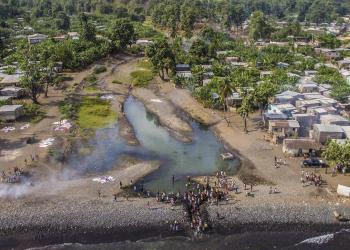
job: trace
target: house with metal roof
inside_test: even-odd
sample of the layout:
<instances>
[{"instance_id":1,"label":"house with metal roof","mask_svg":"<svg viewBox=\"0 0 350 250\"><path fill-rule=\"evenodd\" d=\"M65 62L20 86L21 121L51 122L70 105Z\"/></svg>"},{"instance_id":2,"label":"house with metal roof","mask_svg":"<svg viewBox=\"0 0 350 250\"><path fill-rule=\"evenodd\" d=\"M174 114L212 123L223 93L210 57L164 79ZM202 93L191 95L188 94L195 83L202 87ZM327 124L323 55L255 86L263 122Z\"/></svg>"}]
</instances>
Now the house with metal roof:
<instances>
[{"instance_id":1,"label":"house with metal roof","mask_svg":"<svg viewBox=\"0 0 350 250\"><path fill-rule=\"evenodd\" d=\"M321 144L317 142L314 139L306 138L289 139L284 139L283 141L282 152L290 156L296 157L301 156L305 154L315 154L321 150L322 146Z\"/></svg>"},{"instance_id":2,"label":"house with metal roof","mask_svg":"<svg viewBox=\"0 0 350 250\"><path fill-rule=\"evenodd\" d=\"M299 122L295 120L271 120L269 121L269 125L268 132L272 135L273 135L284 138L290 137L298 135L298 130L300 127Z\"/></svg>"},{"instance_id":3,"label":"house with metal roof","mask_svg":"<svg viewBox=\"0 0 350 250\"><path fill-rule=\"evenodd\" d=\"M309 137L310 131L311 131L314 124L317 123L317 119L316 115L308 113L303 113L305 114L293 114L293 119L294 119L299 122L300 127L298 131L300 137Z\"/></svg>"},{"instance_id":4,"label":"house with metal roof","mask_svg":"<svg viewBox=\"0 0 350 250\"><path fill-rule=\"evenodd\" d=\"M321 124L330 125L348 126L350 126L350 122L349 120L345 118L340 115L336 114L324 114L326 115L321 115L319 119L320 119Z\"/></svg>"},{"instance_id":5,"label":"house with metal roof","mask_svg":"<svg viewBox=\"0 0 350 250\"><path fill-rule=\"evenodd\" d=\"M34 35L29 35L27 38L29 43L32 44L36 44L40 43L48 38L48 36L41 34L32 34Z\"/></svg>"},{"instance_id":6,"label":"house with metal roof","mask_svg":"<svg viewBox=\"0 0 350 250\"><path fill-rule=\"evenodd\" d=\"M299 100L303 100L304 98L303 94L297 92L291 91L287 90L289 91L285 91L279 94L275 95L274 100L275 103L289 103L293 105L295 105L296 101Z\"/></svg>"},{"instance_id":7,"label":"house with metal roof","mask_svg":"<svg viewBox=\"0 0 350 250\"><path fill-rule=\"evenodd\" d=\"M332 139L342 139L346 136L345 135L344 131L341 126L336 125L316 124L315 124L314 123L312 136L315 141L320 143L323 144Z\"/></svg>"},{"instance_id":8,"label":"house with metal roof","mask_svg":"<svg viewBox=\"0 0 350 250\"><path fill-rule=\"evenodd\" d=\"M5 105L0 107L0 120L3 121L13 121L15 120L24 114L24 110L23 105Z\"/></svg>"}]
</instances>

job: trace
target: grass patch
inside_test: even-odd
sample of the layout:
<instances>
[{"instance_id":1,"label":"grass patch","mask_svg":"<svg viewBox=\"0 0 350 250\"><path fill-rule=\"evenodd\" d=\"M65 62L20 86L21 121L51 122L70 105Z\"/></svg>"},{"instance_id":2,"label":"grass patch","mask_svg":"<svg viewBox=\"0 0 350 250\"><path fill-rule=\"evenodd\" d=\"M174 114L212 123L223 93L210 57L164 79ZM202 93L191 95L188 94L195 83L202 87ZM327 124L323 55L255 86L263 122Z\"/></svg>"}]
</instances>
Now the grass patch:
<instances>
[{"instance_id":1,"label":"grass patch","mask_svg":"<svg viewBox=\"0 0 350 250\"><path fill-rule=\"evenodd\" d=\"M150 70L152 69L152 64L149 60L145 59L141 60L139 60L137 64L138 67L141 68L147 69Z\"/></svg>"},{"instance_id":2,"label":"grass patch","mask_svg":"<svg viewBox=\"0 0 350 250\"><path fill-rule=\"evenodd\" d=\"M100 98L96 98L84 97L81 102L79 109L78 115L77 122L80 127L84 129L92 129L101 128L106 126L116 120L117 116L116 112L112 110L110 106L110 102L105 100L101 100Z\"/></svg>"},{"instance_id":3,"label":"grass patch","mask_svg":"<svg viewBox=\"0 0 350 250\"><path fill-rule=\"evenodd\" d=\"M96 83L98 79L96 75L95 74L91 74L84 79L84 80L91 84L92 84Z\"/></svg>"},{"instance_id":4,"label":"grass patch","mask_svg":"<svg viewBox=\"0 0 350 250\"><path fill-rule=\"evenodd\" d=\"M95 93L99 91L97 87L95 86L97 85L92 85L90 86L89 86L84 89L86 91L84 92L91 93Z\"/></svg>"},{"instance_id":5,"label":"grass patch","mask_svg":"<svg viewBox=\"0 0 350 250\"><path fill-rule=\"evenodd\" d=\"M102 65L99 65L95 67L93 71L94 74L100 74L107 71L107 68L106 67Z\"/></svg>"},{"instance_id":6,"label":"grass patch","mask_svg":"<svg viewBox=\"0 0 350 250\"><path fill-rule=\"evenodd\" d=\"M117 84L122 84L122 82L116 79L112 81L112 83Z\"/></svg>"},{"instance_id":7,"label":"grass patch","mask_svg":"<svg viewBox=\"0 0 350 250\"><path fill-rule=\"evenodd\" d=\"M154 77L154 73L152 71L148 70L138 70L131 72L132 81L135 86L144 86L148 84Z\"/></svg>"}]
</instances>

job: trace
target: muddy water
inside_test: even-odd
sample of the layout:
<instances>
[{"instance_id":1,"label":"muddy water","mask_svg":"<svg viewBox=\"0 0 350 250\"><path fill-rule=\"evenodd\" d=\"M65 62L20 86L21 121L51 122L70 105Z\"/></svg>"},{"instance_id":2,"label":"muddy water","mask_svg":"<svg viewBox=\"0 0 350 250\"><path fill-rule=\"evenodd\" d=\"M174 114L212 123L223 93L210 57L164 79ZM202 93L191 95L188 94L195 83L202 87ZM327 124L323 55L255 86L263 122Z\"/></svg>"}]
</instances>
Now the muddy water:
<instances>
[{"instance_id":1,"label":"muddy water","mask_svg":"<svg viewBox=\"0 0 350 250\"><path fill-rule=\"evenodd\" d=\"M187 176L199 176L213 174L219 170L224 170L228 174L232 174L236 172L239 166L239 160L227 161L223 161L220 157L220 153L225 151L224 147L217 139L211 131L192 120L189 121L193 129L193 143L182 143L171 136L166 128L160 126L155 116L147 112L143 104L130 96L125 103L124 110L127 117L134 129L136 136L140 142L140 146L128 146L123 139L119 136L117 124L111 127L98 130L95 137L88 142L89 145L92 150L83 156L72 157L71 162L71 166L77 168L82 171L97 172L103 172L113 167L120 156L125 154L135 156L142 159L157 159L162 161L160 169L152 174L144 178L143 182L146 189L154 192L159 191L182 191L187 178ZM173 175L176 182L173 183Z\"/></svg>"}]
</instances>

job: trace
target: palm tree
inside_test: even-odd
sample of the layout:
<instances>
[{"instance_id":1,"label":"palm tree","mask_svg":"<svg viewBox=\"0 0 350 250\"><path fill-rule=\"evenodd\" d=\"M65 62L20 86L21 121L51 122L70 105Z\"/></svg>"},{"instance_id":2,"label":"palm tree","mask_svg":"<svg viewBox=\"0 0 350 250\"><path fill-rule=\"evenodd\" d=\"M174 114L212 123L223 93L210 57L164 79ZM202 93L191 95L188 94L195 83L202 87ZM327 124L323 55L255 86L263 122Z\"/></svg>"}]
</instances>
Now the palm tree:
<instances>
[{"instance_id":1,"label":"palm tree","mask_svg":"<svg viewBox=\"0 0 350 250\"><path fill-rule=\"evenodd\" d=\"M229 96L232 95L233 90L234 90L229 78L223 77L225 78L222 78L218 79L218 90L220 98L221 103L223 104L224 110L226 113L227 109L227 103L226 101Z\"/></svg>"},{"instance_id":2,"label":"palm tree","mask_svg":"<svg viewBox=\"0 0 350 250\"><path fill-rule=\"evenodd\" d=\"M244 132L247 133L248 133L247 126L247 118L250 112L251 114L252 110L252 99L250 95L245 95L247 96L243 97L242 103L240 107L240 108L237 109L237 111L242 118L243 118L244 126Z\"/></svg>"}]
</instances>

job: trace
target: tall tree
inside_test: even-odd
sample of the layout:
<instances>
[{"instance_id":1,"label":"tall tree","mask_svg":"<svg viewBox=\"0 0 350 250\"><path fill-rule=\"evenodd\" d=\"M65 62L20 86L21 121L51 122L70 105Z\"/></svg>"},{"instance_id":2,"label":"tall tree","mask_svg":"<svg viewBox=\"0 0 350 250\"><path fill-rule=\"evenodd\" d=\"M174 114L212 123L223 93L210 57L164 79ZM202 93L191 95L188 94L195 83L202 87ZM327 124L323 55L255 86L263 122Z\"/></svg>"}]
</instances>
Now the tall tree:
<instances>
[{"instance_id":1,"label":"tall tree","mask_svg":"<svg viewBox=\"0 0 350 250\"><path fill-rule=\"evenodd\" d=\"M89 21L87 16L83 13L79 16L80 24L80 30L81 28L80 34L82 40L94 42L96 39L96 30L95 26L91 23Z\"/></svg>"},{"instance_id":2,"label":"tall tree","mask_svg":"<svg viewBox=\"0 0 350 250\"><path fill-rule=\"evenodd\" d=\"M69 16L67 16L65 12L62 11L57 14L56 23L57 28L63 30L69 30L70 26L70 20Z\"/></svg>"},{"instance_id":3,"label":"tall tree","mask_svg":"<svg viewBox=\"0 0 350 250\"><path fill-rule=\"evenodd\" d=\"M39 45L40 47L40 62L42 70L42 74L44 85L44 96L48 98L48 94L49 86L52 86L57 75L56 68L57 61L56 48L54 43L50 40L46 40Z\"/></svg>"},{"instance_id":4,"label":"tall tree","mask_svg":"<svg viewBox=\"0 0 350 250\"><path fill-rule=\"evenodd\" d=\"M154 70L158 71L160 76L164 81L165 77L165 72L169 77L169 70L173 70L175 66L175 57L169 44L166 39L158 39L152 44L147 47L146 51L146 55L150 60L153 66Z\"/></svg>"},{"instance_id":5,"label":"tall tree","mask_svg":"<svg viewBox=\"0 0 350 250\"><path fill-rule=\"evenodd\" d=\"M242 117L244 125L244 132L247 133L248 133L247 124L247 120L249 113L251 113L253 109L252 104L252 99L251 95L247 94L243 96L243 99L241 105L237 110L238 114Z\"/></svg>"},{"instance_id":6,"label":"tall tree","mask_svg":"<svg viewBox=\"0 0 350 250\"><path fill-rule=\"evenodd\" d=\"M255 40L262 39L268 39L274 30L270 23L270 22L266 16L262 12L258 11L254 12L253 12L250 18L249 29L249 34L250 38Z\"/></svg>"},{"instance_id":7,"label":"tall tree","mask_svg":"<svg viewBox=\"0 0 350 250\"><path fill-rule=\"evenodd\" d=\"M125 48L129 45L130 45L135 41L136 37L134 27L130 20L126 19L117 19L112 26L110 30L110 36L111 40L115 43L118 42L121 48Z\"/></svg>"},{"instance_id":8,"label":"tall tree","mask_svg":"<svg viewBox=\"0 0 350 250\"><path fill-rule=\"evenodd\" d=\"M224 108L225 113L227 110L227 98L231 95L232 95L234 89L231 83L231 82L230 78L226 77L222 77L217 79L217 83L218 93L220 97L220 101Z\"/></svg>"},{"instance_id":9,"label":"tall tree","mask_svg":"<svg viewBox=\"0 0 350 250\"><path fill-rule=\"evenodd\" d=\"M44 78L41 64L40 63L40 52L37 46L30 45L22 48L18 53L19 64L21 69L24 73L21 78L20 83L28 92L33 103L38 104L38 98L40 94L43 90L43 78Z\"/></svg>"}]
</instances>

